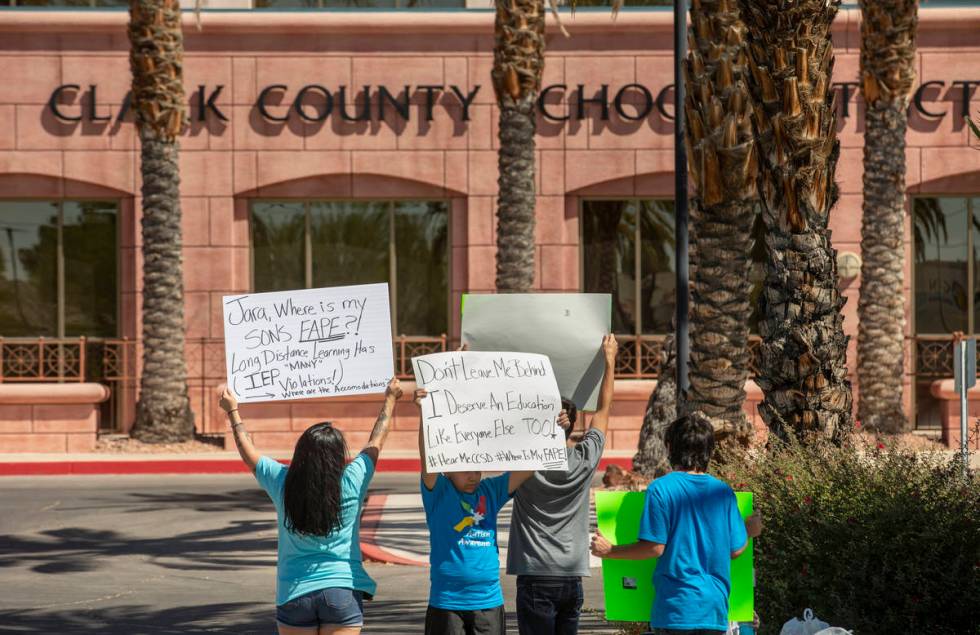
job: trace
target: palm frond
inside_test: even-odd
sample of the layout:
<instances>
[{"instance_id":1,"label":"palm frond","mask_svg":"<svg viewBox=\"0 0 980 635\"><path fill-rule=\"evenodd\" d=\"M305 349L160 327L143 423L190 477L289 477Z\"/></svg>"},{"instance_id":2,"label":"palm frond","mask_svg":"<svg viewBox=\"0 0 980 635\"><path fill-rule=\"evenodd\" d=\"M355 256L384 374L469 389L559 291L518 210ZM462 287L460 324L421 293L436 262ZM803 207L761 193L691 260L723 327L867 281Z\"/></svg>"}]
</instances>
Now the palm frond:
<instances>
[{"instance_id":1,"label":"palm frond","mask_svg":"<svg viewBox=\"0 0 980 635\"><path fill-rule=\"evenodd\" d=\"M194 12L196 24L196 27L199 32L202 31L201 14L202 4L203 0L195 0Z\"/></svg>"},{"instance_id":2,"label":"palm frond","mask_svg":"<svg viewBox=\"0 0 980 635\"><path fill-rule=\"evenodd\" d=\"M980 140L980 127L968 116L964 116L964 119L972 132Z\"/></svg>"},{"instance_id":3,"label":"palm frond","mask_svg":"<svg viewBox=\"0 0 980 635\"><path fill-rule=\"evenodd\" d=\"M551 11L561 32L567 39L570 35L564 26L560 17L558 6L558 0L549 0L549 3ZM571 7L574 15L574 1Z\"/></svg>"}]
</instances>

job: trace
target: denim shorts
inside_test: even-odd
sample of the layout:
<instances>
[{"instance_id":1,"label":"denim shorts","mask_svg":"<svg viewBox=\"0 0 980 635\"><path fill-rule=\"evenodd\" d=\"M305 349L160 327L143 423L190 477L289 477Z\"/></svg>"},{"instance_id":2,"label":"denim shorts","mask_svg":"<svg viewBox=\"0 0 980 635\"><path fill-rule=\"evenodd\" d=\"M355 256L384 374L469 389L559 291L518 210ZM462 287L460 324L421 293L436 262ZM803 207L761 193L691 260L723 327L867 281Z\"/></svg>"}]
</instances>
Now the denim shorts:
<instances>
[{"instance_id":1,"label":"denim shorts","mask_svg":"<svg viewBox=\"0 0 980 635\"><path fill-rule=\"evenodd\" d=\"M317 629L320 625L343 626L363 626L363 592L347 588L326 588L304 594L276 607L276 618L278 623L291 627Z\"/></svg>"}]
</instances>

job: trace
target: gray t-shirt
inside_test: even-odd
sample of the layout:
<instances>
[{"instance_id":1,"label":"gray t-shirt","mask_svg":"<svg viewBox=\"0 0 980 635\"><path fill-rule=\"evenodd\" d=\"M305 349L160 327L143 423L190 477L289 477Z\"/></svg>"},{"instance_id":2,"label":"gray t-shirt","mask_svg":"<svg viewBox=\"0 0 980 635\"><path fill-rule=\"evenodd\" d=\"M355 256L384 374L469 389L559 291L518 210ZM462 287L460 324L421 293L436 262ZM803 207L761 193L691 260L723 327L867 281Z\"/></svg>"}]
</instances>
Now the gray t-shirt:
<instances>
[{"instance_id":1,"label":"gray t-shirt","mask_svg":"<svg viewBox=\"0 0 980 635\"><path fill-rule=\"evenodd\" d=\"M603 452L605 438L603 432L590 428L579 443L568 451L568 471L538 472L521 486L515 494L507 557L507 573L512 575L575 576L590 576L589 561L589 492L592 479Z\"/></svg>"}]
</instances>

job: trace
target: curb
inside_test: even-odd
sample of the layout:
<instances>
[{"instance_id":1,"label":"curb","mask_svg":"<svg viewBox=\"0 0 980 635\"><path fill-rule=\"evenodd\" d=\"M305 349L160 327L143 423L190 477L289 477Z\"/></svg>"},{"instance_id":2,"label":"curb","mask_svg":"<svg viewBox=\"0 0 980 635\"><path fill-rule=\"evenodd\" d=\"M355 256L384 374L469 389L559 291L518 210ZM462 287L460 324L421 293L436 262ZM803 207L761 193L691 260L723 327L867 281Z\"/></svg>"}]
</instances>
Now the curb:
<instances>
[{"instance_id":1,"label":"curb","mask_svg":"<svg viewBox=\"0 0 980 635\"><path fill-rule=\"evenodd\" d=\"M0 462L0 476L54 476L77 475L199 474L219 474L248 473L246 466L238 459L190 459L134 460L84 460ZM375 472L404 473L417 473L420 468L420 461L416 458L381 458ZM628 457L609 457L601 459L598 470L604 470L610 463L629 469L632 465L632 459ZM289 459L276 459L284 464L289 465Z\"/></svg>"},{"instance_id":2,"label":"curb","mask_svg":"<svg viewBox=\"0 0 980 635\"><path fill-rule=\"evenodd\" d=\"M399 556L391 553L379 546L374 540L380 523L387 498L386 494L369 495L363 511L360 526L360 547L363 558L385 564L392 564L419 567L427 567L428 563L423 563Z\"/></svg>"}]
</instances>

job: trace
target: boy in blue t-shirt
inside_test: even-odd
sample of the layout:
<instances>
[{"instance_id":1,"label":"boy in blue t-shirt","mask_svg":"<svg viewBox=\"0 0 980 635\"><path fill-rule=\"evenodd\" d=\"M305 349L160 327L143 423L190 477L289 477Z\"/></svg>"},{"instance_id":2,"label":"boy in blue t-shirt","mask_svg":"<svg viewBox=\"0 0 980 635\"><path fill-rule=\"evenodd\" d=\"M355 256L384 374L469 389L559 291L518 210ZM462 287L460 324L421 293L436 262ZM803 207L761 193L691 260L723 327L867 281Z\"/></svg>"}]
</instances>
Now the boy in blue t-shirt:
<instances>
[{"instance_id":1,"label":"boy in blue t-shirt","mask_svg":"<svg viewBox=\"0 0 980 635\"><path fill-rule=\"evenodd\" d=\"M749 536L756 537L761 530L761 522L752 515L743 523L732 487L706 473L714 448L713 425L702 415L695 413L677 419L668 426L664 439L674 471L654 481L648 486L637 544L613 546L599 533L592 540L592 551L597 557L636 560L659 558L653 578L656 594L651 613L651 625L656 635L694 635L724 634L728 627L731 560L743 553Z\"/></svg>"},{"instance_id":2,"label":"boy in blue t-shirt","mask_svg":"<svg viewBox=\"0 0 980 635\"><path fill-rule=\"evenodd\" d=\"M420 420L419 447L421 463L421 494L430 536L430 596L425 622L425 635L504 635L506 627L503 596L500 583L499 558L497 539L497 515L513 494L534 472L511 472L483 480L480 471L456 472L441 475L428 473L426 468L422 424ZM415 391L415 404L420 406L427 393L423 388Z\"/></svg>"}]
</instances>

